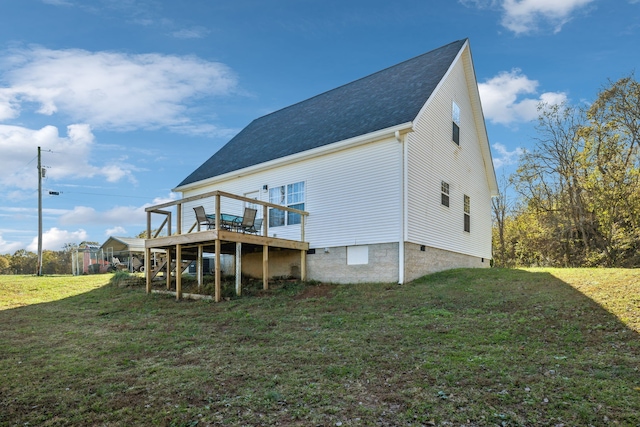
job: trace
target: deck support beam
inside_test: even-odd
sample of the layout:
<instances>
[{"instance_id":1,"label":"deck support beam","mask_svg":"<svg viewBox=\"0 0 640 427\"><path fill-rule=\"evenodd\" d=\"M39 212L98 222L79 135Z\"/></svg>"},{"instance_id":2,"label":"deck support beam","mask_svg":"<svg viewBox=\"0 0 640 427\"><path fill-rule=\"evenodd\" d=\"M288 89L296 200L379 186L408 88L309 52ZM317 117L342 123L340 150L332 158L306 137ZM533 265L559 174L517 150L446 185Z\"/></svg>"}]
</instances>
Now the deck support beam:
<instances>
[{"instance_id":1,"label":"deck support beam","mask_svg":"<svg viewBox=\"0 0 640 427\"><path fill-rule=\"evenodd\" d=\"M168 291L172 290L171 289L171 276L172 266L171 268L172 262L172 252L171 248L167 248L166 250L167 254L166 253L167 258L166 267L166 286Z\"/></svg>"},{"instance_id":2,"label":"deck support beam","mask_svg":"<svg viewBox=\"0 0 640 427\"><path fill-rule=\"evenodd\" d=\"M145 253L144 266L145 270L146 288L146 292L147 294L151 293L151 264L152 266L151 259L151 249L149 248L145 248Z\"/></svg>"},{"instance_id":3,"label":"deck support beam","mask_svg":"<svg viewBox=\"0 0 640 427\"><path fill-rule=\"evenodd\" d=\"M203 245L201 244L199 245L198 246L198 250L196 264L197 275L198 291L202 293L203 287Z\"/></svg>"},{"instance_id":4,"label":"deck support beam","mask_svg":"<svg viewBox=\"0 0 640 427\"><path fill-rule=\"evenodd\" d=\"M242 242L236 242L235 266L235 287L237 296L241 296L241 283L242 261Z\"/></svg>"},{"instance_id":5,"label":"deck support beam","mask_svg":"<svg viewBox=\"0 0 640 427\"><path fill-rule=\"evenodd\" d=\"M176 299L179 300L182 298L182 245L178 244L176 247Z\"/></svg>"},{"instance_id":6,"label":"deck support beam","mask_svg":"<svg viewBox=\"0 0 640 427\"><path fill-rule=\"evenodd\" d=\"M269 246L267 245L263 245L263 288L264 290L268 290L269 268Z\"/></svg>"},{"instance_id":7,"label":"deck support beam","mask_svg":"<svg viewBox=\"0 0 640 427\"><path fill-rule=\"evenodd\" d=\"M301 250L301 265L300 269L301 281L306 281L306 274L307 276L306 269L306 250Z\"/></svg>"},{"instance_id":8,"label":"deck support beam","mask_svg":"<svg viewBox=\"0 0 640 427\"><path fill-rule=\"evenodd\" d=\"M221 298L221 273L220 269L221 265L220 261L221 243L220 239L215 239L215 270L214 274L215 280L215 294L214 298L215 302L220 302ZM218 221L219 215L216 215L216 222Z\"/></svg>"}]
</instances>

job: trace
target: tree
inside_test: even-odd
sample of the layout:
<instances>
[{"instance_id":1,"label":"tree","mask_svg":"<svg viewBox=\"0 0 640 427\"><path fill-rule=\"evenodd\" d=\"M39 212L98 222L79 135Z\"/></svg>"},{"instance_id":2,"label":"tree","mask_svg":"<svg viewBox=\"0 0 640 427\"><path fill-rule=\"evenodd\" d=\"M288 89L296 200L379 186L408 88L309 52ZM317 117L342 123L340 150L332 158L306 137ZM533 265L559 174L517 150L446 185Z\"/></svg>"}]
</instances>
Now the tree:
<instances>
[{"instance_id":1,"label":"tree","mask_svg":"<svg viewBox=\"0 0 640 427\"><path fill-rule=\"evenodd\" d=\"M635 265L638 261L638 242L640 238L640 194L639 190L640 180L640 85L634 78L632 73L601 89L597 99L587 111L588 124L582 128L582 134L587 143L588 175L584 185L591 195L591 209L597 214L598 242L601 251L597 256L596 261L607 266L621 265L619 266Z\"/></svg>"},{"instance_id":2,"label":"tree","mask_svg":"<svg viewBox=\"0 0 640 427\"><path fill-rule=\"evenodd\" d=\"M14 274L35 274L37 267L37 256L35 253L29 252L23 249L20 249L14 253L14 254L11 258L11 263L10 267Z\"/></svg>"},{"instance_id":3,"label":"tree","mask_svg":"<svg viewBox=\"0 0 640 427\"><path fill-rule=\"evenodd\" d=\"M519 211L511 218L501 219L502 235L499 242L503 255L519 263L540 263L563 266L597 265L610 266L637 266L640 260L640 86L632 74L605 86L598 94L596 101L586 110L566 105L541 106L535 148L521 157L517 173L511 178L521 198ZM532 233L521 225L528 225L540 233ZM499 199L493 211L502 209ZM511 247L508 234L516 239ZM522 251L523 241L529 246Z\"/></svg>"},{"instance_id":4,"label":"tree","mask_svg":"<svg viewBox=\"0 0 640 427\"><path fill-rule=\"evenodd\" d=\"M10 255L0 255L0 274L10 274Z\"/></svg>"},{"instance_id":5,"label":"tree","mask_svg":"<svg viewBox=\"0 0 640 427\"><path fill-rule=\"evenodd\" d=\"M507 256L507 242L505 232L510 217L511 207L508 197L508 193L511 187L510 182L507 178L503 176L499 183L500 191L498 196L492 198L493 234L492 238L494 251L493 254L494 266L501 267L508 267L513 265L513 260Z\"/></svg>"},{"instance_id":6,"label":"tree","mask_svg":"<svg viewBox=\"0 0 640 427\"><path fill-rule=\"evenodd\" d=\"M559 261L561 265L571 266L580 264L589 245L588 215L586 211L582 184L584 143L581 133L585 120L583 111L565 104L549 106L544 104L539 107L540 114L537 127L538 134L534 150L523 153L514 181L515 187L525 200L527 208L539 214L544 226L559 244L554 247L555 253L552 258Z\"/></svg>"}]
</instances>

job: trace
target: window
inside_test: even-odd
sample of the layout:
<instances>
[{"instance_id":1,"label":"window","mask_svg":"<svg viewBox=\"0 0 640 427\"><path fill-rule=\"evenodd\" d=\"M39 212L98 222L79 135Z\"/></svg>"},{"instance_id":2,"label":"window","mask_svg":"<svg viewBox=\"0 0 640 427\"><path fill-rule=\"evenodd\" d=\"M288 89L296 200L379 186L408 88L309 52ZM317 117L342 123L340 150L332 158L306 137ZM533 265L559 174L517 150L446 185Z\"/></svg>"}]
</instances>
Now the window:
<instances>
[{"instance_id":1,"label":"window","mask_svg":"<svg viewBox=\"0 0 640 427\"><path fill-rule=\"evenodd\" d=\"M444 206L449 207L449 184L443 181L441 181L441 204Z\"/></svg>"},{"instance_id":2,"label":"window","mask_svg":"<svg viewBox=\"0 0 640 427\"><path fill-rule=\"evenodd\" d=\"M269 227L285 226L285 211L273 208L269 208ZM269 188L269 202L275 204L283 205L285 200L285 186L280 186L276 187Z\"/></svg>"},{"instance_id":3,"label":"window","mask_svg":"<svg viewBox=\"0 0 640 427\"><path fill-rule=\"evenodd\" d=\"M458 145L460 145L460 109L456 103L452 101L452 124L453 122L452 129L452 140Z\"/></svg>"},{"instance_id":4,"label":"window","mask_svg":"<svg viewBox=\"0 0 640 427\"><path fill-rule=\"evenodd\" d=\"M464 231L466 232L470 232L470 200L469 196L465 195L464 196Z\"/></svg>"},{"instance_id":5,"label":"window","mask_svg":"<svg viewBox=\"0 0 640 427\"><path fill-rule=\"evenodd\" d=\"M460 145L459 139L460 135L460 130L458 125L454 122L453 121L452 140L458 145Z\"/></svg>"},{"instance_id":6,"label":"window","mask_svg":"<svg viewBox=\"0 0 640 427\"><path fill-rule=\"evenodd\" d=\"M269 188L269 203L281 205L300 210L304 210L305 204L305 182L297 182L297 183L274 187ZM302 222L299 214L273 208L269 208L269 226L272 227L299 224Z\"/></svg>"}]
</instances>

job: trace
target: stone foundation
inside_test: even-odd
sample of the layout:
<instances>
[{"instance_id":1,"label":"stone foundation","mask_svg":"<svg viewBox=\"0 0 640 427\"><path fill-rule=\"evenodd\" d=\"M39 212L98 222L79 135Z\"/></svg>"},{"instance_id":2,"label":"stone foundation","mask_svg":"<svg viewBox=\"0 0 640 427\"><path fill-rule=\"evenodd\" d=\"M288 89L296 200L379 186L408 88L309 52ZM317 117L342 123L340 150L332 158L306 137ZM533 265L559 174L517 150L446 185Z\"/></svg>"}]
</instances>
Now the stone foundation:
<instances>
[{"instance_id":1,"label":"stone foundation","mask_svg":"<svg viewBox=\"0 0 640 427\"><path fill-rule=\"evenodd\" d=\"M425 275L445 270L457 268L486 268L490 267L490 260L471 256L426 246L405 242L405 282L409 282Z\"/></svg>"},{"instance_id":2,"label":"stone foundation","mask_svg":"<svg viewBox=\"0 0 640 427\"><path fill-rule=\"evenodd\" d=\"M368 245L368 264L347 265L347 246L324 248L316 248L314 254L307 255L307 275L309 280L316 280L324 282L337 283L391 282L398 282L398 243L386 243L380 244Z\"/></svg>"},{"instance_id":3,"label":"stone foundation","mask_svg":"<svg viewBox=\"0 0 640 427\"><path fill-rule=\"evenodd\" d=\"M347 259L348 248L344 246L339 247L317 248L307 255L307 279L330 283L363 283L370 282L397 283L399 278L398 261L398 242L366 245L368 252L367 263L349 265ZM427 274L455 268L490 268L490 260L475 257L416 244L405 242L405 282L409 282ZM300 251L290 250L270 250L269 255L269 277L289 277L300 278L300 270L301 260ZM242 273L254 277L262 277L262 251L243 255Z\"/></svg>"}]
</instances>

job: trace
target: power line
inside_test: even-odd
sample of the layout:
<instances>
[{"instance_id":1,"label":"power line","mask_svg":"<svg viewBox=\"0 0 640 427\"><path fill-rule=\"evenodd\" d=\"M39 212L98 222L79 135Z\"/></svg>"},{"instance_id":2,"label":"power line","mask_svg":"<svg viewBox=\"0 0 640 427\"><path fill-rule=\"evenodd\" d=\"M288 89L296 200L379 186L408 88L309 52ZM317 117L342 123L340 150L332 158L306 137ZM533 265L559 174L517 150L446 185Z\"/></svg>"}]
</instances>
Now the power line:
<instances>
[{"instance_id":1,"label":"power line","mask_svg":"<svg viewBox=\"0 0 640 427\"><path fill-rule=\"evenodd\" d=\"M80 192L70 191L67 191L63 192L59 192L62 194L80 194L89 195L100 196L130 198L148 200L149 200L149 197L134 196L126 195L112 194L100 193Z\"/></svg>"}]
</instances>

